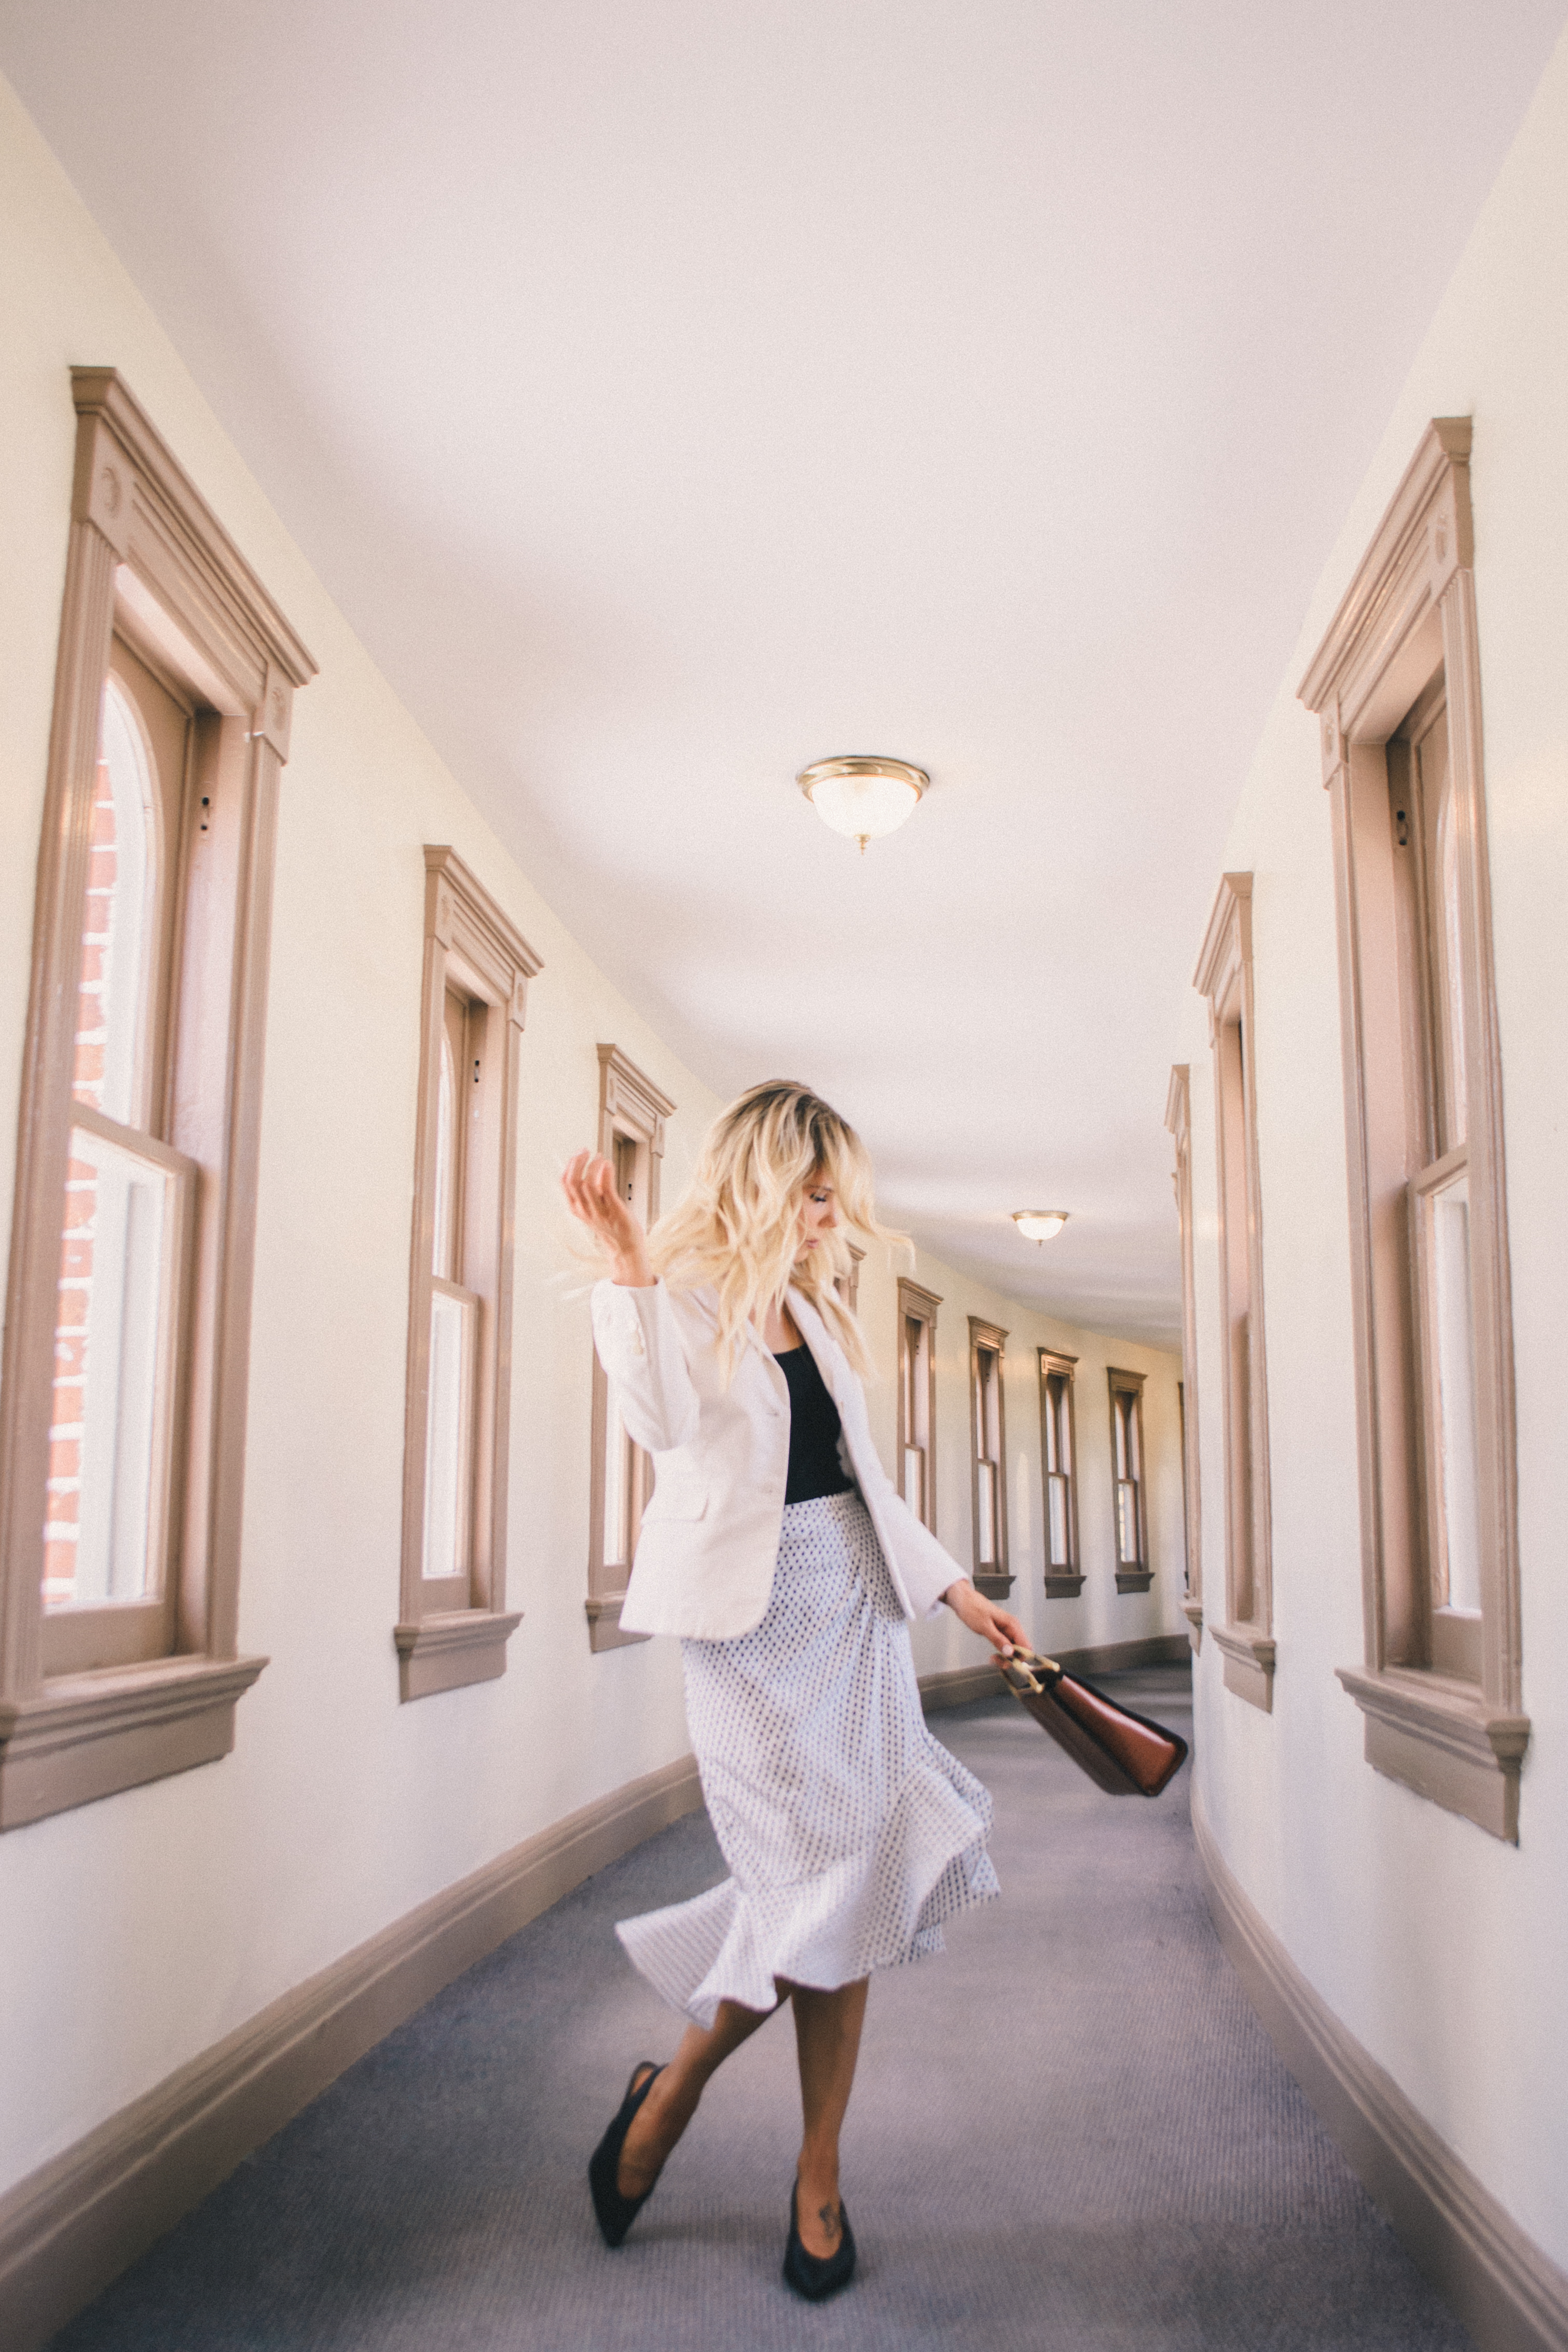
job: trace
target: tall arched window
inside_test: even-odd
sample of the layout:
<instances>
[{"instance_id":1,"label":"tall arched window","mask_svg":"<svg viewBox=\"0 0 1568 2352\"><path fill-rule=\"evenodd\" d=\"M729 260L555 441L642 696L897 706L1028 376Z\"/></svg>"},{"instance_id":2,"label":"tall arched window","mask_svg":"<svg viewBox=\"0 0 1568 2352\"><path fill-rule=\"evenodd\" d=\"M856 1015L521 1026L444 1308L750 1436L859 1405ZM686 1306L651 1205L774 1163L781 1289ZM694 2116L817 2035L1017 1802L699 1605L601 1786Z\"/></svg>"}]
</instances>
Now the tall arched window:
<instances>
[{"instance_id":1,"label":"tall arched window","mask_svg":"<svg viewBox=\"0 0 1568 2352\"><path fill-rule=\"evenodd\" d=\"M44 1611L57 1622L49 1646L70 1664L125 1664L166 1649L175 1599L175 1516L170 1505L194 1169L162 1139L165 1077L153 1030L169 980L174 899L164 844L178 840L194 714L117 638L102 697L86 887L83 891L70 1142L63 1202L43 1575Z\"/></svg>"},{"instance_id":2,"label":"tall arched window","mask_svg":"<svg viewBox=\"0 0 1568 2352\"><path fill-rule=\"evenodd\" d=\"M1517 1838L1521 1764L1531 1735L1523 1701L1515 1422L1500 1048L1492 952L1468 418L1431 422L1301 685L1301 699L1319 716L1333 832L1346 1110L1363 1595L1363 1662L1336 1670L1364 1717L1364 1755L1373 1768L1506 1840Z\"/></svg>"},{"instance_id":3,"label":"tall arched window","mask_svg":"<svg viewBox=\"0 0 1568 2352\"><path fill-rule=\"evenodd\" d=\"M468 1607L472 1532L474 1415L481 1302L478 1290L462 1283L468 1127L483 1078L489 1023L484 1003L461 997L448 986L445 995L437 1085L434 1223L431 1276L423 1577L426 1586L443 1586L442 1600L455 1607Z\"/></svg>"},{"instance_id":4,"label":"tall arched window","mask_svg":"<svg viewBox=\"0 0 1568 2352\"><path fill-rule=\"evenodd\" d=\"M518 1613L505 1610L513 1236L519 1056L528 981L542 966L500 908L447 845L426 846L425 940L410 1287L400 1617L395 1630L402 1698L408 1700L500 1675Z\"/></svg>"},{"instance_id":5,"label":"tall arched window","mask_svg":"<svg viewBox=\"0 0 1568 2352\"><path fill-rule=\"evenodd\" d=\"M653 1489L653 1459L632 1441L595 1351L593 1369L591 1479L587 1613L591 1648L596 1652L648 1638L621 1632L619 1619L637 1544L643 1511ZM598 1150L611 1162L616 1192L647 1227L657 1222L666 1122L676 1107L616 1045L602 1042L597 1048L599 1067Z\"/></svg>"},{"instance_id":6,"label":"tall arched window","mask_svg":"<svg viewBox=\"0 0 1568 2352\"><path fill-rule=\"evenodd\" d=\"M225 1757L234 1746L236 1705L267 1664L238 1654L238 1608L252 1281L276 815L295 689L314 673L310 655L114 369L71 370L77 436L54 707L38 856L7 1289L0 1332L0 1832Z\"/></svg>"}]
</instances>

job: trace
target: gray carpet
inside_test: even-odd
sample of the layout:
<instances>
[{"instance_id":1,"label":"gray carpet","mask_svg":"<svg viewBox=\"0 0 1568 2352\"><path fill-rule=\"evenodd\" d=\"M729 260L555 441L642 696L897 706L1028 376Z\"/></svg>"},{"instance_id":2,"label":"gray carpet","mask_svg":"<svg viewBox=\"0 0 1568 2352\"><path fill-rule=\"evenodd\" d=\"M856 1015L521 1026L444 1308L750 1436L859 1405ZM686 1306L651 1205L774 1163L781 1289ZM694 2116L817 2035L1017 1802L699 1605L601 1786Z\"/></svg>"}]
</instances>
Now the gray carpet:
<instances>
[{"instance_id":1,"label":"gray carpet","mask_svg":"<svg viewBox=\"0 0 1568 2352\"><path fill-rule=\"evenodd\" d=\"M948 1955L878 1979L845 2146L845 2190L862 2253L858 2281L834 2304L802 2306L778 2278L798 2121L791 2021L780 2015L724 2070L624 2249L611 2254L595 2232L583 2168L637 2056L668 2054L675 2024L623 1961L611 1922L710 1885L723 1871L703 1816L679 1824L584 1885L462 1978L342 2078L56 2339L53 2352L768 2352L807 2345L867 2352L1464 2352L1470 2340L1405 2259L1275 2055L1212 1933L1188 1823L1185 1773L1156 1804L1103 1799L1007 1699L941 1716L932 1727L994 1791L1003 1897L950 1929ZM1175 1668L1115 1683L1131 1703L1185 1725L1186 1676Z\"/></svg>"}]
</instances>

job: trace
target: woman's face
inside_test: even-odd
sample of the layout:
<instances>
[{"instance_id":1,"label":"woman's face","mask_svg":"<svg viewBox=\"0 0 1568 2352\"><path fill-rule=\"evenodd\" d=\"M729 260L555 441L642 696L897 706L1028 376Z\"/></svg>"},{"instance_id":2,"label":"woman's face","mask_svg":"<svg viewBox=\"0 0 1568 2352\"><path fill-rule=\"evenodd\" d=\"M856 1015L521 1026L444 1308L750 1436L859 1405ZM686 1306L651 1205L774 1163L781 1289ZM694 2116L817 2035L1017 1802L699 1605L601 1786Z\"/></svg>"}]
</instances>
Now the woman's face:
<instances>
[{"instance_id":1,"label":"woman's face","mask_svg":"<svg viewBox=\"0 0 1568 2352\"><path fill-rule=\"evenodd\" d=\"M803 1192L801 1210L802 1256L809 1256L820 1247L824 1236L837 1227L838 1222L834 1189L818 1177L814 1177Z\"/></svg>"}]
</instances>

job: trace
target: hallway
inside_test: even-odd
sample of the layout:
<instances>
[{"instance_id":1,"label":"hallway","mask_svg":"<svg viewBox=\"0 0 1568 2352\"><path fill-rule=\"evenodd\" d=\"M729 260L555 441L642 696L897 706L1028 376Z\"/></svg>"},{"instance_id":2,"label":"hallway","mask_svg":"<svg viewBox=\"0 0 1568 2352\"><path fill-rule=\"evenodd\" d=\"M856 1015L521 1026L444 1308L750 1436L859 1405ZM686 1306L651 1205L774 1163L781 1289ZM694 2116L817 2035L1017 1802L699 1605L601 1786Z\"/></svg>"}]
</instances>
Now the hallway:
<instances>
[{"instance_id":1,"label":"hallway","mask_svg":"<svg viewBox=\"0 0 1568 2352\"><path fill-rule=\"evenodd\" d=\"M589 1881L458 1981L346 2074L57 2338L62 2352L767 2352L803 2341L884 2352L938 2346L1015 2352L1462 2352L1470 2341L1399 2250L1277 2057L1214 1937L1188 1825L1185 1771L1164 1801L1111 1806L1010 1703L998 1697L936 1717L936 1730L994 1790L1004 1898L950 1930L948 1957L879 1980L847 2140L846 2192L863 2252L859 2278L843 2299L806 2315L777 2279L796 2112L792 2033L781 2019L717 2079L692 2133L620 2255L598 2244L581 2174L586 2152L637 2054L668 2051L672 2021L620 1957L611 1922L702 1888L722 1872L704 1815L691 1815ZM1191 1730L1187 1671L1165 1667L1112 1678L1118 1696Z\"/></svg>"}]
</instances>

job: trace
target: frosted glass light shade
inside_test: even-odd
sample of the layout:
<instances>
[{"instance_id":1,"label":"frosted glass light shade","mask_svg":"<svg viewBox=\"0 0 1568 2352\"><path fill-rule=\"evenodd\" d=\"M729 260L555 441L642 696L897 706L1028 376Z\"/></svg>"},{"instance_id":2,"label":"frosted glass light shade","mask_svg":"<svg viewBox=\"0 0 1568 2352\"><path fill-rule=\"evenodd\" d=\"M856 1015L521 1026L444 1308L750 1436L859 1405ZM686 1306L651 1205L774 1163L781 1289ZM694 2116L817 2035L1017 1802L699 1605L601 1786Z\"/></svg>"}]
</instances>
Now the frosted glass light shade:
<instances>
[{"instance_id":1,"label":"frosted glass light shade","mask_svg":"<svg viewBox=\"0 0 1568 2352\"><path fill-rule=\"evenodd\" d=\"M1040 1243L1054 1237L1065 1225L1068 1213L1054 1211L1013 1212L1015 1222L1024 1237Z\"/></svg>"},{"instance_id":2,"label":"frosted glass light shade","mask_svg":"<svg viewBox=\"0 0 1568 2352\"><path fill-rule=\"evenodd\" d=\"M796 782L823 821L835 831L865 844L891 833L908 818L930 784L926 772L903 761L887 758L853 756L819 761L800 772Z\"/></svg>"}]
</instances>

